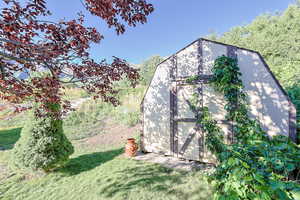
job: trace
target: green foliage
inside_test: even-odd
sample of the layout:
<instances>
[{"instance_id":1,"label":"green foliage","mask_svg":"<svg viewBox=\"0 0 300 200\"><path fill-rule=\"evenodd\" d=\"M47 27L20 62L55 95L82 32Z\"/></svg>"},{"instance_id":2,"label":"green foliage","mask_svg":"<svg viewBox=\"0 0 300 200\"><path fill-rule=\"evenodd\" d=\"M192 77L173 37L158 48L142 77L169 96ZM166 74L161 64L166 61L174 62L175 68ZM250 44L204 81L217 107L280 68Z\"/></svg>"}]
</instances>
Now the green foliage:
<instances>
[{"instance_id":1,"label":"green foliage","mask_svg":"<svg viewBox=\"0 0 300 200\"><path fill-rule=\"evenodd\" d=\"M210 178L216 188L215 199L277 199L294 199L292 191L300 190L300 186L296 183L288 179L289 174L295 170L300 170L300 148L286 136L276 136L269 139L260 127L258 122L250 119L247 113L246 99L246 95L243 91L243 84L240 78L241 74L237 65L237 61L231 58L223 56L216 59L212 71L214 76L210 83L216 90L223 94L227 103L224 107L227 112L225 119L235 121L234 130L237 142L227 145L223 141L221 130L213 119L207 107L199 108L199 99L196 95L191 99L192 105L191 109L197 110L200 116L197 122L207 134L205 139L208 149L216 155L219 163L215 172Z\"/></svg>"},{"instance_id":2,"label":"green foliage","mask_svg":"<svg viewBox=\"0 0 300 200\"><path fill-rule=\"evenodd\" d=\"M111 104L105 103L99 100L97 101L91 100L87 100L75 111L70 113L64 121L64 125L67 126L73 126L83 124L91 124L96 123L103 119L110 113L111 113L114 107Z\"/></svg>"},{"instance_id":3,"label":"green foliage","mask_svg":"<svg viewBox=\"0 0 300 200\"><path fill-rule=\"evenodd\" d=\"M113 105L106 103L100 101L100 100L96 101L92 100L87 100L78 108L74 111L68 114L68 115L64 120L64 126L63 124L64 131L69 139L80 139L92 136L101 133L104 125L104 121L107 116L110 116L114 108Z\"/></svg>"},{"instance_id":4,"label":"green foliage","mask_svg":"<svg viewBox=\"0 0 300 200\"><path fill-rule=\"evenodd\" d=\"M263 139L263 137L266 137L264 133L261 129L259 125L255 120L251 120L248 116L248 112L246 98L246 94L243 90L244 87L241 79L240 78L241 74L237 65L237 60L225 56L221 56L215 60L213 68L212 67L213 79L209 82L214 88L217 91L223 94L226 102L224 108L227 112L226 117L225 115L226 120L235 121L234 132L238 142L244 143L250 141L258 139Z\"/></svg>"},{"instance_id":5,"label":"green foliage","mask_svg":"<svg viewBox=\"0 0 300 200\"><path fill-rule=\"evenodd\" d=\"M297 126L298 139L298 143L300 143L300 80L299 83L295 83L295 84L290 86L286 88L287 92L293 103L296 107L297 113L297 122L298 128Z\"/></svg>"},{"instance_id":6,"label":"green foliage","mask_svg":"<svg viewBox=\"0 0 300 200\"><path fill-rule=\"evenodd\" d=\"M136 65L133 65L133 68L138 68L140 77L139 82L140 86L146 86L150 84L150 80L151 81L154 74L156 68L158 64L162 62L165 59L160 56L152 56L140 64ZM123 79L115 83L115 85L119 90L130 91L132 88L132 86L130 82L127 77L123 77Z\"/></svg>"},{"instance_id":7,"label":"green foliage","mask_svg":"<svg viewBox=\"0 0 300 200\"><path fill-rule=\"evenodd\" d=\"M205 131L207 134L205 139L206 141L206 145L210 151L216 155L219 161L220 160L224 160L220 157L223 155L219 154L219 152L226 152L226 147L223 142L223 136L221 132L221 129L217 126L217 122L212 118L207 107L204 107L199 110L199 113L201 113L201 116L197 122L197 124L201 124L203 131Z\"/></svg>"},{"instance_id":8,"label":"green foliage","mask_svg":"<svg viewBox=\"0 0 300 200\"><path fill-rule=\"evenodd\" d=\"M81 139L95 135L103 132L103 128L106 120L111 120L116 122L116 124L122 124L128 126L135 126L139 122L140 112L140 103L143 96L145 90L145 86L138 86L135 88L126 88L120 89L119 93L118 98L121 104L119 106L115 107L111 104L100 101L88 100L83 103L74 111L69 113L63 120L64 121L63 126L64 132L69 139L74 140ZM23 112L9 120L4 120L0 121L0 127L23 127L28 118L30 114L29 112Z\"/></svg>"},{"instance_id":9,"label":"green foliage","mask_svg":"<svg viewBox=\"0 0 300 200\"><path fill-rule=\"evenodd\" d=\"M288 181L287 176L300 165L300 152L298 147L284 136L276 136L269 140L258 140L254 141L250 144L246 144L238 143L226 146L226 151L219 152L220 163L217 168L216 173L211 177L217 190L216 199L288 199L293 199L291 191L299 190L299 186L296 182Z\"/></svg>"},{"instance_id":10,"label":"green foliage","mask_svg":"<svg viewBox=\"0 0 300 200\"><path fill-rule=\"evenodd\" d=\"M163 61L164 59L162 57L158 56L153 56L142 63L140 67L140 72L139 72L141 77L141 81L140 81L142 85L149 85L151 80L157 65Z\"/></svg>"},{"instance_id":11,"label":"green foliage","mask_svg":"<svg viewBox=\"0 0 300 200\"><path fill-rule=\"evenodd\" d=\"M135 125L139 122L140 116L140 103L141 101L146 87L144 86L138 86L135 88L128 88L120 92L121 96L120 97L121 105L115 108L113 114L112 114L114 119L122 124L129 126L133 126Z\"/></svg>"},{"instance_id":12,"label":"green foliage","mask_svg":"<svg viewBox=\"0 0 300 200\"><path fill-rule=\"evenodd\" d=\"M140 113L139 109L139 105L143 95L145 87L139 87L133 88L122 89L119 94L119 98L121 103L119 106L115 107L111 104L100 101L89 100L84 102L76 111L69 113L67 117L64 120L64 129L66 134L68 138L73 139L80 139L92 136L101 133L105 124L107 120L113 120L118 124L122 124L128 126L135 126L139 121Z\"/></svg>"},{"instance_id":13,"label":"green foliage","mask_svg":"<svg viewBox=\"0 0 300 200\"><path fill-rule=\"evenodd\" d=\"M63 132L62 120L55 118L49 114L46 116L37 118L32 112L26 124L22 130L20 140L16 144L13 150L13 159L12 161L15 166L19 168L40 169L48 171L61 166L66 163L69 157L74 151L73 147L66 137ZM60 109L56 106L49 106L53 109Z\"/></svg>"},{"instance_id":14,"label":"green foliage","mask_svg":"<svg viewBox=\"0 0 300 200\"><path fill-rule=\"evenodd\" d=\"M158 64L162 62L164 59L160 56L153 56L149 58L142 63L134 67L135 68L139 68L139 73L140 77L139 84L144 85L142 86L149 85L152 78L154 74L156 68ZM129 82L128 78L124 77L123 79L115 84L118 87L126 90L131 88L130 80Z\"/></svg>"},{"instance_id":15,"label":"green foliage","mask_svg":"<svg viewBox=\"0 0 300 200\"><path fill-rule=\"evenodd\" d=\"M134 126L139 122L140 114L138 111L130 112L126 112L126 111L124 112L120 112L117 116L116 114L115 119L121 123L122 124L126 125L130 127Z\"/></svg>"}]
</instances>

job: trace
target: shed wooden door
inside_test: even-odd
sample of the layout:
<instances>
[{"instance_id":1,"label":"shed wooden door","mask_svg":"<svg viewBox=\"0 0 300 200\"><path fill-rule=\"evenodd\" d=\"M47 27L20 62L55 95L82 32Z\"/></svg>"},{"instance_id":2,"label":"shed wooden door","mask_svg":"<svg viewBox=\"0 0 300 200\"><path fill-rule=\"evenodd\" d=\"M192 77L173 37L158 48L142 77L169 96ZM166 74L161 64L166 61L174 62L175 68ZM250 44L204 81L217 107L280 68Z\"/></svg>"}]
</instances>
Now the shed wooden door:
<instances>
[{"instance_id":1,"label":"shed wooden door","mask_svg":"<svg viewBox=\"0 0 300 200\"><path fill-rule=\"evenodd\" d=\"M193 111L189 106L191 98L194 93L198 93L201 98L202 96L202 90L200 84L184 84L178 81L172 85L173 95L173 100L171 104L171 109L173 112L171 116L171 146L174 156L190 160L196 160L200 161L205 151L204 146L204 137L199 126L198 127L196 123L197 119L197 112Z\"/></svg>"},{"instance_id":2,"label":"shed wooden door","mask_svg":"<svg viewBox=\"0 0 300 200\"><path fill-rule=\"evenodd\" d=\"M199 79L193 84L188 84L184 81L179 79L173 82L170 109L172 112L170 116L171 124L171 146L174 156L190 160L196 160L204 162L213 163L215 162L215 156L206 148L205 141L206 134L202 130L200 126L196 124L198 118L197 113L190 108L189 104L193 94L197 93L199 97L199 107L207 106L214 117L217 120L218 124L225 134L228 132L228 125L222 120L225 114L223 107L225 103L221 95L215 92L212 87L207 84L208 77L204 75L203 79Z\"/></svg>"}]
</instances>

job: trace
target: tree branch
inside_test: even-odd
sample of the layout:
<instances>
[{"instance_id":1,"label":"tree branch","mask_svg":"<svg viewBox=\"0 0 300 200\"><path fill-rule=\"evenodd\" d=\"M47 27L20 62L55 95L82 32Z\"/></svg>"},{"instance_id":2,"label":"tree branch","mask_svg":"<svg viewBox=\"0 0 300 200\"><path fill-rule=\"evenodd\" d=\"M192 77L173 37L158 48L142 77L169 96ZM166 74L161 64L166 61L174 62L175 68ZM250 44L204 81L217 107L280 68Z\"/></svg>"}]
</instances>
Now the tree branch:
<instances>
[{"instance_id":1,"label":"tree branch","mask_svg":"<svg viewBox=\"0 0 300 200\"><path fill-rule=\"evenodd\" d=\"M47 50L47 48L43 47L39 48L36 48L36 45L28 44L23 43L18 41L5 39L6 38L0 38L0 41L9 43L20 46L26 46L32 48L33 48L38 51Z\"/></svg>"},{"instance_id":2,"label":"tree branch","mask_svg":"<svg viewBox=\"0 0 300 200\"><path fill-rule=\"evenodd\" d=\"M1 64L0 63L1 73L2 74L1 79L4 80L5 78L5 70L3 65Z\"/></svg>"},{"instance_id":3,"label":"tree branch","mask_svg":"<svg viewBox=\"0 0 300 200\"><path fill-rule=\"evenodd\" d=\"M33 59L27 58L19 58L12 55L10 55L6 53L0 51L0 56L2 56L11 60L13 60L21 62L26 62L24 61L29 62L38 62L38 61Z\"/></svg>"}]
</instances>

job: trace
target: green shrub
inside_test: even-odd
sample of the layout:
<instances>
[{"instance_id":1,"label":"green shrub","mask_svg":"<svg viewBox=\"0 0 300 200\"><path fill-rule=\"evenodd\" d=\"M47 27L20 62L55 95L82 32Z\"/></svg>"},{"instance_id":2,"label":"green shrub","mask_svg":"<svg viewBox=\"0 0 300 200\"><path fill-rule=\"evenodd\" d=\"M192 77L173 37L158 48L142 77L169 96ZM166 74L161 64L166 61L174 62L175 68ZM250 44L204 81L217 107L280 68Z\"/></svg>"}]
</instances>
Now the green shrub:
<instances>
[{"instance_id":1,"label":"green shrub","mask_svg":"<svg viewBox=\"0 0 300 200\"><path fill-rule=\"evenodd\" d=\"M119 93L117 97L121 104L115 107L112 104L104 102L100 100L94 100L90 99L81 104L75 111L69 113L64 120L64 131L67 137L72 140L76 140L81 139L95 135L103 133L104 128L110 123L118 124L122 124L130 127L134 126L139 122L140 108L140 103L144 93L146 86L138 86L134 88L127 87L123 88L118 87Z\"/></svg>"},{"instance_id":2,"label":"green shrub","mask_svg":"<svg viewBox=\"0 0 300 200\"><path fill-rule=\"evenodd\" d=\"M66 134L69 139L76 140L81 139L95 135L101 133L105 123L105 119L111 116L113 112L114 108L112 104L101 102L100 100L96 101L92 100L88 100L81 105L78 109L68 114L68 115L64 120L64 125L63 127Z\"/></svg>"},{"instance_id":3,"label":"green shrub","mask_svg":"<svg viewBox=\"0 0 300 200\"><path fill-rule=\"evenodd\" d=\"M137 111L133 112L125 112L121 113L120 110L116 115L116 117L115 117L117 121L118 121L122 124L126 125L130 127L135 126L139 121L139 114L141 114Z\"/></svg>"},{"instance_id":4,"label":"green shrub","mask_svg":"<svg viewBox=\"0 0 300 200\"><path fill-rule=\"evenodd\" d=\"M27 168L35 170L37 169L41 169L45 171L49 171L55 168L62 166L67 161L69 157L74 151L72 144L68 140L64 134L62 124L63 126L62 120L57 119L50 115L43 117L38 118L31 112L30 116L27 122L22 130L20 140L16 144L13 151L13 159L12 161L14 165L19 168Z\"/></svg>"},{"instance_id":5,"label":"green shrub","mask_svg":"<svg viewBox=\"0 0 300 200\"><path fill-rule=\"evenodd\" d=\"M158 64L162 62L165 59L159 56L153 56L143 62L140 67L140 74L141 78L140 79L140 83L143 85L148 85L150 82L154 74L154 72Z\"/></svg>"},{"instance_id":6,"label":"green shrub","mask_svg":"<svg viewBox=\"0 0 300 200\"><path fill-rule=\"evenodd\" d=\"M140 103L141 101L146 87L143 86L139 86L135 88L127 88L126 90L122 90L120 93L120 99L121 105L115 107L113 115L113 118L120 123L131 127L135 125L139 122L140 114Z\"/></svg>"},{"instance_id":7,"label":"green shrub","mask_svg":"<svg viewBox=\"0 0 300 200\"><path fill-rule=\"evenodd\" d=\"M298 143L300 143L300 81L297 82L299 83L296 83L288 87L287 90L288 94L291 99L293 103L296 107L297 113L297 123Z\"/></svg>"}]
</instances>

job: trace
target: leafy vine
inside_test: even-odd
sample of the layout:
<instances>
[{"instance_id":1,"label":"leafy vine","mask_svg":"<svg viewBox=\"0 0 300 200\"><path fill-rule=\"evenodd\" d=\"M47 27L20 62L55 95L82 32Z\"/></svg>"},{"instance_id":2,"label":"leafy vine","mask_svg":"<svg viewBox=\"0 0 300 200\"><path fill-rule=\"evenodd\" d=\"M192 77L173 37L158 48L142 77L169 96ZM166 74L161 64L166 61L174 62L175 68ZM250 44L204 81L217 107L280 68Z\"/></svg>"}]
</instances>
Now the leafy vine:
<instances>
[{"instance_id":1,"label":"leafy vine","mask_svg":"<svg viewBox=\"0 0 300 200\"><path fill-rule=\"evenodd\" d=\"M269 138L266 133L262 130L258 122L249 118L247 104L247 95L243 90L244 87L241 78L241 73L237 64L237 60L226 56L222 56L216 59L212 69L213 77L210 83L216 91L222 93L226 102L224 108L227 112L225 118L234 122L234 134L236 141L231 144L225 144L223 139L221 130L212 116L207 107L199 107L199 95L192 95L191 101L191 109L197 110L197 116L200 116L197 123L206 134L205 143L210 151L215 154L219 163L214 174L209 178L214 184L216 190L215 199L263 199L267 200L280 199L294 199L293 193L300 190L300 186L294 181L289 180L289 175L300 168L300 148L286 136L276 136ZM198 77L192 77L186 82L197 80Z\"/></svg>"}]
</instances>

